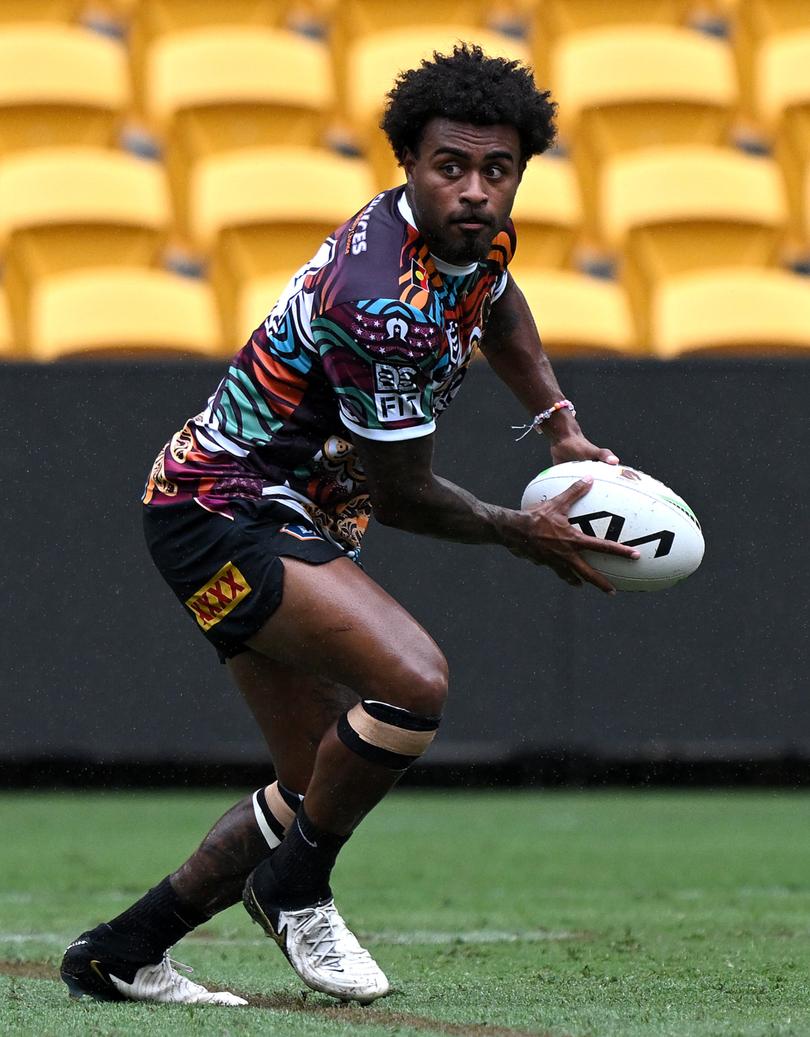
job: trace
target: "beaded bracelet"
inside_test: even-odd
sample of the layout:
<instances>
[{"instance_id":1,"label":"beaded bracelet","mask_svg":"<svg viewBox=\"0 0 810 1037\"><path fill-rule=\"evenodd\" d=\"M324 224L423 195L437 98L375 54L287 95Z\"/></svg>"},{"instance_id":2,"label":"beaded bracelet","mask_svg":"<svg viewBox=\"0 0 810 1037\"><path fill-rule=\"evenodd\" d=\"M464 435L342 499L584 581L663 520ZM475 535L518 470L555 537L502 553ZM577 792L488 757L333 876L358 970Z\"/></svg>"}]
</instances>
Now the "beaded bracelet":
<instances>
[{"instance_id":1,"label":"beaded bracelet","mask_svg":"<svg viewBox=\"0 0 810 1037\"><path fill-rule=\"evenodd\" d=\"M529 425L512 426L513 430L525 430L521 436L517 437L516 442L521 440L533 430L542 432L541 426L554 414L559 411L566 409L571 411L572 416L576 416L576 411L572 402L567 399L563 399L556 402L550 407L534 416L532 421Z\"/></svg>"}]
</instances>

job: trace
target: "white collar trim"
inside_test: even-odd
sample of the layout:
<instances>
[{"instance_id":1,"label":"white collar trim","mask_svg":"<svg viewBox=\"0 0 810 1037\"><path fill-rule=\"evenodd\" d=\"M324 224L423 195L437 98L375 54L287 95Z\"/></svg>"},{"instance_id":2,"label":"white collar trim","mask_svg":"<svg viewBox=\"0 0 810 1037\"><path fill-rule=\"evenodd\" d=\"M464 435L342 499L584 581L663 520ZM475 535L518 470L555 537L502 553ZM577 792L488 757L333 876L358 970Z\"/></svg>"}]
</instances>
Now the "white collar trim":
<instances>
[{"instance_id":1,"label":"white collar trim","mask_svg":"<svg viewBox=\"0 0 810 1037\"><path fill-rule=\"evenodd\" d=\"M443 274L459 276L469 275L478 269L478 263L474 262L464 266L450 264L431 253L432 258L437 270ZM397 204L400 213L407 223L418 230L411 208L407 200L404 188Z\"/></svg>"}]
</instances>

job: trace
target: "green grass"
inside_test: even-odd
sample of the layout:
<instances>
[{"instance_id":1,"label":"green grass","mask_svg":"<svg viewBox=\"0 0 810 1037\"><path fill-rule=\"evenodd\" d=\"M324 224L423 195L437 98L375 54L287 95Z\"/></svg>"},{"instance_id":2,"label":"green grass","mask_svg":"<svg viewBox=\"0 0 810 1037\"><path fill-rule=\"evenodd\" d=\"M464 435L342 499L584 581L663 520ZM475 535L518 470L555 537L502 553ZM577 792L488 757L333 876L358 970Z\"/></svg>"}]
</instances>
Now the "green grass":
<instances>
[{"instance_id":1,"label":"green grass","mask_svg":"<svg viewBox=\"0 0 810 1037\"><path fill-rule=\"evenodd\" d=\"M370 1008L338 1007L319 994L300 998L301 986L276 948L236 906L181 943L176 956L195 966L195 977L253 996L256 1004L243 1010L70 1002L54 974L65 943L83 929L113 915L176 865L235 797L199 793L1 794L0 804L0 1033L43 1035L245 1035L396 1037L448 1034L476 1037L522 1033L599 1037L804 1037L810 1036L810 795L785 793L551 792L397 793L369 817L342 854L333 882L340 907L394 982L395 994Z\"/></svg>"}]
</instances>

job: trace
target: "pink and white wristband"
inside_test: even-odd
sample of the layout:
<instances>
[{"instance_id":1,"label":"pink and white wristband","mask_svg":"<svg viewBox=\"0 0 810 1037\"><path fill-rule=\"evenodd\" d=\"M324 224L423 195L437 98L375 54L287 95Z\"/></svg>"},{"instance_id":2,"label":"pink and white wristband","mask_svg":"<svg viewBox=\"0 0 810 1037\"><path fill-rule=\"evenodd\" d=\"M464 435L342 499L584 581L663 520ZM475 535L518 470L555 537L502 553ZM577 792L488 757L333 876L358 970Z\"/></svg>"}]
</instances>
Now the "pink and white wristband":
<instances>
[{"instance_id":1,"label":"pink and white wristband","mask_svg":"<svg viewBox=\"0 0 810 1037\"><path fill-rule=\"evenodd\" d=\"M537 414L528 425L512 426L513 430L525 430L522 435L516 438L516 442L521 440L533 430L542 433L542 425L557 412L563 410L570 410L573 417L577 414L572 402L567 399L563 399L556 402L545 410Z\"/></svg>"}]
</instances>

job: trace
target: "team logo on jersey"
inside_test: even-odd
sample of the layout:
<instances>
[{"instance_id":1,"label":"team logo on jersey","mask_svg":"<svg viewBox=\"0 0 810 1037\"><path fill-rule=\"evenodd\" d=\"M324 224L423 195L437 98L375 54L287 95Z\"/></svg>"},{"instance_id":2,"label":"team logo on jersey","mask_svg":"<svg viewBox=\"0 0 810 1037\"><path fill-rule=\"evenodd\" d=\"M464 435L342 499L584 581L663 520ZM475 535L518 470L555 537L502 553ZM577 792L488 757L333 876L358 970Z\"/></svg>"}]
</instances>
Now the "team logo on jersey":
<instances>
[{"instance_id":1,"label":"team logo on jersey","mask_svg":"<svg viewBox=\"0 0 810 1037\"><path fill-rule=\"evenodd\" d=\"M209 582L187 599L185 603L193 613L198 624L204 630L208 630L219 622L233 610L253 589L234 563L229 561L215 574Z\"/></svg>"},{"instance_id":2,"label":"team logo on jersey","mask_svg":"<svg viewBox=\"0 0 810 1037\"><path fill-rule=\"evenodd\" d=\"M415 367L405 366L397 366L375 362L374 367L375 386L379 390L384 391L409 393L417 390L416 378L418 373Z\"/></svg>"},{"instance_id":3,"label":"team logo on jersey","mask_svg":"<svg viewBox=\"0 0 810 1037\"><path fill-rule=\"evenodd\" d=\"M407 342L409 327L408 323L400 317L392 317L386 323L386 332L389 339L394 339L403 342Z\"/></svg>"}]
</instances>

